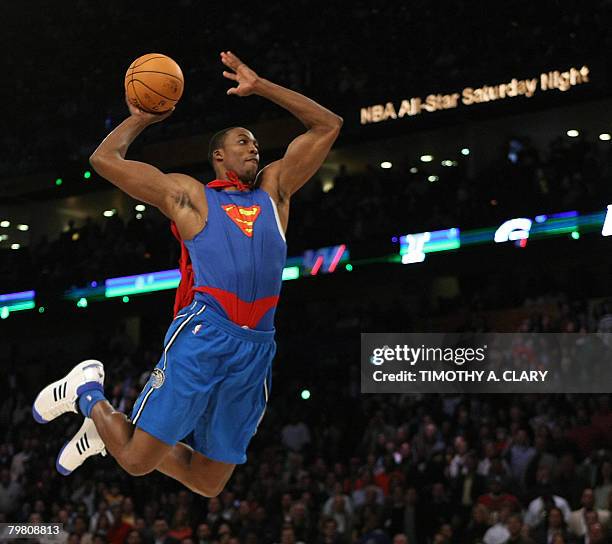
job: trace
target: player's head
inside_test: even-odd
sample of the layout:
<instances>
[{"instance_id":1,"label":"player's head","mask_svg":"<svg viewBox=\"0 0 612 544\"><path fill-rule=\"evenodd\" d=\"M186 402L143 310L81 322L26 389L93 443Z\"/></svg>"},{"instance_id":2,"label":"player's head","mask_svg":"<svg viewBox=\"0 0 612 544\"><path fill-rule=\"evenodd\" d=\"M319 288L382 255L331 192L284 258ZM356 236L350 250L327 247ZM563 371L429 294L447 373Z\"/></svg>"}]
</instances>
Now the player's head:
<instances>
[{"instance_id":1,"label":"player's head","mask_svg":"<svg viewBox=\"0 0 612 544\"><path fill-rule=\"evenodd\" d=\"M212 136L209 146L208 159L218 177L223 176L226 171L233 170L244 183L254 183L259 164L259 145L253 134L248 130L242 127L231 127L220 131Z\"/></svg>"}]
</instances>

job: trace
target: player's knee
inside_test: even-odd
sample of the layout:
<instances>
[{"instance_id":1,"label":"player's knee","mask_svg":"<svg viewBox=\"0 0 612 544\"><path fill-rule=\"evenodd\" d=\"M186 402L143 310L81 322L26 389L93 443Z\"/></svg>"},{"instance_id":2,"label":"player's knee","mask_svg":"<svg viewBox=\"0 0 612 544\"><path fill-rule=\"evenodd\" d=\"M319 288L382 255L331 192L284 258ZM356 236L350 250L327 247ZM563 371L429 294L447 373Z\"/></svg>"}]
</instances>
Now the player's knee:
<instances>
[{"instance_id":1,"label":"player's knee","mask_svg":"<svg viewBox=\"0 0 612 544\"><path fill-rule=\"evenodd\" d=\"M139 476L143 476L152 472L156 467L151 463L144 460L124 458L122 459L120 464L128 474L135 477Z\"/></svg>"},{"instance_id":2,"label":"player's knee","mask_svg":"<svg viewBox=\"0 0 612 544\"><path fill-rule=\"evenodd\" d=\"M200 477L196 483L196 487L199 493L205 497L210 498L217 497L223 490L225 486L225 482L212 482L208 479L204 477Z\"/></svg>"}]
</instances>

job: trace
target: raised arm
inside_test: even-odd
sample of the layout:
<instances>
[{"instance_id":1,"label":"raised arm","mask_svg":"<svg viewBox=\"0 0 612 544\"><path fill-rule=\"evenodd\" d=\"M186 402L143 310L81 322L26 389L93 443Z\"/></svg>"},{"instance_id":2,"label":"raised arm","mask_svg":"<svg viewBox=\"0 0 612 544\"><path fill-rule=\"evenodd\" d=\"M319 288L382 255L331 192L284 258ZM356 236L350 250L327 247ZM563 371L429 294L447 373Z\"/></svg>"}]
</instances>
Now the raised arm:
<instances>
[{"instance_id":1,"label":"raised arm","mask_svg":"<svg viewBox=\"0 0 612 544\"><path fill-rule=\"evenodd\" d=\"M307 182L319 169L329 152L340 131L343 122L342 118L314 101L296 92L280 86L260 77L231 52L221 52L221 60L233 72L223 71L224 76L239 83L238 87L230 88L228 94L242 96L254 94L267 98L287 110L301 121L308 130L296 138L289 145L283 158L267 166L261 174L262 179L261 188L267 191L280 203L287 199Z\"/></svg>"},{"instance_id":2,"label":"raised arm","mask_svg":"<svg viewBox=\"0 0 612 544\"><path fill-rule=\"evenodd\" d=\"M197 208L195 202L201 192L201 185L193 178L180 174L165 174L155 167L146 163L125 159L128 148L135 139L147 126L165 119L171 114L149 114L128 103L131 115L126 119L107 136L90 157L90 163L98 174L134 198L154 206L172 220L182 219L182 211Z\"/></svg>"}]
</instances>

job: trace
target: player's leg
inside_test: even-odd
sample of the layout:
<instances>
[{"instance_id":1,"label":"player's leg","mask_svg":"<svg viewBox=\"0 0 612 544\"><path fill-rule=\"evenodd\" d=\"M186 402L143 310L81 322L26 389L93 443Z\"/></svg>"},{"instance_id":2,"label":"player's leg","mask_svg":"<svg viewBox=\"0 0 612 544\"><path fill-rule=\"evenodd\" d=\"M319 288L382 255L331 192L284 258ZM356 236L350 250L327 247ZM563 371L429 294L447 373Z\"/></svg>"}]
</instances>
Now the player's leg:
<instances>
[{"instance_id":1,"label":"player's leg","mask_svg":"<svg viewBox=\"0 0 612 544\"><path fill-rule=\"evenodd\" d=\"M104 400L96 403L91 410L90 416L94 421L96 429L109 453L114 457L118 464L132 476L139 476L150 473L160 464L165 456L172 450L173 446L166 443L135 427L123 413L116 411L108 401Z\"/></svg>"},{"instance_id":2,"label":"player's leg","mask_svg":"<svg viewBox=\"0 0 612 544\"><path fill-rule=\"evenodd\" d=\"M96 428L108 451L127 472L134 476L144 475L156 469L182 483L194 492L210 497L218 495L230 478L235 466L211 460L196 452L186 444L180 443L170 446L134 426L123 413L115 411L108 402L101 401L94 406L91 412Z\"/></svg>"},{"instance_id":3,"label":"player's leg","mask_svg":"<svg viewBox=\"0 0 612 544\"><path fill-rule=\"evenodd\" d=\"M133 476L139 476L147 474L156 469L164 474L177 480L193 491L208 497L217 496L230 478L235 466L208 459L185 444L179 442L173 446L165 443L133 425L123 413L114 410L108 401L99 401L92 407L91 416L95 423L97 430L105 445L107 450L126 471Z\"/></svg>"},{"instance_id":4,"label":"player's leg","mask_svg":"<svg viewBox=\"0 0 612 544\"><path fill-rule=\"evenodd\" d=\"M194 492L198 493L206 497L213 497L218 495L226 485L235 468L235 464L230 464L210 459L195 451L189 446L183 443L177 443L163 459L157 469L162 473L179 481Z\"/></svg>"},{"instance_id":5,"label":"player's leg","mask_svg":"<svg viewBox=\"0 0 612 544\"><path fill-rule=\"evenodd\" d=\"M58 471L64 475L69 475L89 457L96 454L109 452L123 469L133 476L142 476L156 469L164 474L177 480L194 492L207 497L217 496L223 489L233 472L235 465L209 459L183 443L169 444L136 427L124 414L115 410L106 399L99 399L89 408L81 408L86 417L83 424L75 436L60 451L56 464Z\"/></svg>"}]
</instances>

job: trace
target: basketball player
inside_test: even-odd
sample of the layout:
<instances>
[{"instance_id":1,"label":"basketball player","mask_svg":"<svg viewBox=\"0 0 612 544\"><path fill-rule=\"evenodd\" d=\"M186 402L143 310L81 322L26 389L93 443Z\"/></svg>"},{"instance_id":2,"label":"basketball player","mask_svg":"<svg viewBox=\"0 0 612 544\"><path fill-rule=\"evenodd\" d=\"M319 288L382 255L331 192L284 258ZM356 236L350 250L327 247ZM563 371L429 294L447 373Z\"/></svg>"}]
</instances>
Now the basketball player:
<instances>
[{"instance_id":1,"label":"basketball player","mask_svg":"<svg viewBox=\"0 0 612 544\"><path fill-rule=\"evenodd\" d=\"M63 474L68 475L92 455L109 452L130 475L139 476L157 470L177 480L195 492L210 497L220 494L237 464L246 462L246 448L263 417L271 385L271 363L275 353L273 322L286 255L285 231L287 226L291 196L318 171L339 133L343 119L302 95L260 77L231 52L221 52L221 61L228 69L222 75L238 84L226 93L241 97L255 94L275 102L298 118L308 129L290 143L283 157L259 171L259 145L251 131L241 127L228 128L212 136L208 156L218 179L204 187L199 181L185 174L165 174L151 165L124 159L129 146L147 126L165 119L171 114L149 114L128 103L131 115L106 137L89 160L97 172L131 197L155 206L172 221L173 231L182 244L181 269L182 276L175 305L175 317L166 335L162 357L135 404L130 419L113 408L103 394L104 369L101 361L85 360L64 377L43 389L33 404L33 416L44 424L67 412L80 412L86 417L78 433L61 449L55 466ZM193 448L180 441L189 435Z\"/></svg>"}]
</instances>

